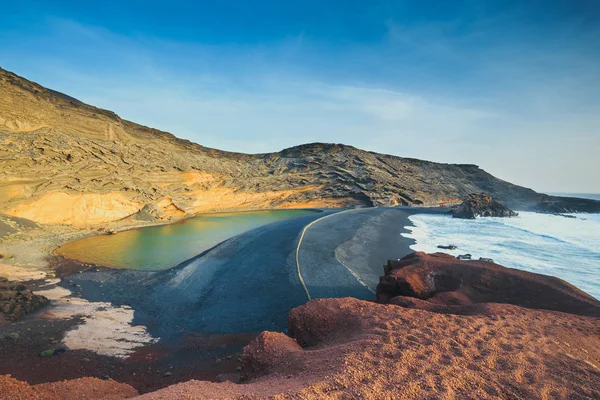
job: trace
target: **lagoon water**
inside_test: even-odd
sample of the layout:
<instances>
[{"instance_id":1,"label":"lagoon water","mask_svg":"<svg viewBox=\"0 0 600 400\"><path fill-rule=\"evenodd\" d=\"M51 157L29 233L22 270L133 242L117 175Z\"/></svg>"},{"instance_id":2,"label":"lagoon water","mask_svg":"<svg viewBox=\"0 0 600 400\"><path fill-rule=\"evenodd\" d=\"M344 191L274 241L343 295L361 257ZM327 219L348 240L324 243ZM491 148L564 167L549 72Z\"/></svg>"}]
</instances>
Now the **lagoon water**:
<instances>
[{"instance_id":1,"label":"lagoon water","mask_svg":"<svg viewBox=\"0 0 600 400\"><path fill-rule=\"evenodd\" d=\"M88 263L116 268L151 270L167 269L193 257L229 238L266 224L316 212L312 210L266 210L247 212L206 214L171 224L142 228L121 232L114 235L104 235L91 237L67 244L54 251L58 255Z\"/></svg>"},{"instance_id":2,"label":"lagoon water","mask_svg":"<svg viewBox=\"0 0 600 400\"><path fill-rule=\"evenodd\" d=\"M433 252L440 251L455 255L469 253L476 259L480 257L492 258L496 262L504 266L558 277L574 285L600 300L600 214L570 214L576 218L568 218L561 216L528 212L520 212L517 218L480 218L473 220L454 219L445 215L418 214L408 217L415 226L406 228L412 232L403 235L417 240L411 248L417 251ZM457 250L440 250L436 246L452 244L459 246Z\"/></svg>"}]
</instances>

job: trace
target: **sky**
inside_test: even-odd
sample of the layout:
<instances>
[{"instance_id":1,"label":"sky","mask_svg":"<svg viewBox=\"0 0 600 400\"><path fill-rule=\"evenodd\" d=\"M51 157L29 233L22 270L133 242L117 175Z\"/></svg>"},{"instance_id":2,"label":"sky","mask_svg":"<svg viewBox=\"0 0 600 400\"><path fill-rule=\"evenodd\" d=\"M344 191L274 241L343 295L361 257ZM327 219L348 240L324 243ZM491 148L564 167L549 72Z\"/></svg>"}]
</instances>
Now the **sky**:
<instances>
[{"instance_id":1,"label":"sky","mask_svg":"<svg viewBox=\"0 0 600 400\"><path fill-rule=\"evenodd\" d=\"M3 15L0 27L0 67L141 124L164 130L209 147L249 153L269 152L308 142L335 142L383 153L447 163L474 163L497 177L544 192L600 192L600 2L596 0L544 1L438 1L272 0L66 1L0 0Z\"/></svg>"}]
</instances>

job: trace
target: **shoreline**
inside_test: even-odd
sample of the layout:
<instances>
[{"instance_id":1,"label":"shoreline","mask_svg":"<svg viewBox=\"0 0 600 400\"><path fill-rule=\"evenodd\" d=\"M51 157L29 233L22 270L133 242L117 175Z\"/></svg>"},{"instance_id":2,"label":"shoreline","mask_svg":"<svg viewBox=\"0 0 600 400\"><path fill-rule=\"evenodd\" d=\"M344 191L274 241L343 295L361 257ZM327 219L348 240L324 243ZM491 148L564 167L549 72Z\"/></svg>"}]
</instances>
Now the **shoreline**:
<instances>
[{"instance_id":1,"label":"shoreline","mask_svg":"<svg viewBox=\"0 0 600 400\"><path fill-rule=\"evenodd\" d=\"M112 236L119 233L142 230L147 228L151 228L181 224L187 221L205 216L224 216L230 214L234 215L241 214L249 214L262 212L285 211L295 210L302 211L306 211L314 213L323 213L324 209L304 208L296 209L280 209L246 210L242 212L222 212L208 213L204 212L163 224L159 224L140 226L128 227L118 230L108 235ZM73 243L93 237L100 236L107 236L107 234L100 233L85 236L74 240L62 243L51 252L50 256L61 257L67 260L71 260L83 264L95 267L115 269L138 270L146 270L142 269L105 265L90 261L83 260L64 254L57 254L56 250ZM173 265L158 269L149 269L146 271L161 271L173 269L181 264L196 258L215 247L237 235L247 232L243 231L220 241L205 249L200 253Z\"/></svg>"},{"instance_id":2,"label":"shoreline","mask_svg":"<svg viewBox=\"0 0 600 400\"><path fill-rule=\"evenodd\" d=\"M28 281L19 279L21 270L29 271L34 274L42 273L47 274L52 272L51 257L63 257L54 252L59 248L67 244L92 237L106 235L108 230L112 229L117 233L146 228L174 224L203 215L211 215L233 213L246 213L264 211L289 210L288 208L266 208L262 209L227 209L210 212L204 211L165 221L137 221L133 223L123 223L124 219L112 221L101 224L83 226L79 227L65 224L51 225L43 225L35 223L30 227L0 237L0 263L2 275L9 279L24 282ZM69 259L79 263L92 265L96 267L111 268L75 259ZM329 209L309 208L297 208L303 210L322 212ZM32 250L37 255L33 258L27 256ZM15 272L9 271L14 266Z\"/></svg>"},{"instance_id":3,"label":"shoreline","mask_svg":"<svg viewBox=\"0 0 600 400\"><path fill-rule=\"evenodd\" d=\"M203 376L196 365L191 376L164 360L167 353L159 347L141 349L131 361L137 364L137 374L132 373L131 365L114 363L107 367L97 360L74 359L90 370L86 377L109 371L103 378L129 384L141 394L155 392L142 397L151 399L187 397L293 395L309 394L319 397L347 393L349 388L366 397L390 392L373 392L374 385L396 388L395 396L403 396L412 383L426 382L413 393L444 394L448 392L427 384L432 379L450 379L464 389L464 382L491 398L501 394L510 397L531 397L538 393L546 393L544 383L550 381L562 390L561 394L593 395L597 389L598 349L594 334L598 330L597 301L589 303L575 290L565 291L560 281L539 275L518 273L500 266L495 267L461 261L443 255L429 256L421 254L407 260L413 260L408 274L417 278L408 280L418 286L432 275L440 276L458 274L468 280L463 291L475 304L458 305L447 299L442 303L424 301L410 294L379 304L348 298L313 301L290 312L290 335L264 331L255 341L253 336L230 338L238 349L251 340L239 362L235 354L211 353L219 358L204 364L213 374ZM194 335L181 347L179 363L193 360L217 347L227 335ZM477 274L471 272L484 267L483 277L488 283L490 268L494 282L513 288L515 281L504 277L518 275L518 289L513 291L494 285L486 286L485 298L476 298L481 293L470 289L481 285ZM67 352L53 359L46 359L26 371L41 374L34 376L45 381L44 372L60 373L57 359L75 352ZM387 370L397 371L398 365L411 366L401 370L401 375L390 377ZM529 290L532 285L542 285L542 300L538 298L540 290ZM536 375L524 375L525 380L513 379L535 369ZM227 367L236 371L216 374L216 370ZM441 293L452 293L453 288L442 286ZM54 383L62 380L60 376L47 380ZM565 373L569 378L569 387L564 386ZM419 257L431 262L420 265ZM86 373L80 368L74 378ZM456 395L465 395L465 391L455 390ZM72 385L74 381L52 385ZM98 388L102 382L91 380ZM509 293L511 298L504 298L502 293ZM397 275L385 273L393 280ZM331 234L326 225L323 230Z\"/></svg>"},{"instance_id":4,"label":"shoreline","mask_svg":"<svg viewBox=\"0 0 600 400\"><path fill-rule=\"evenodd\" d=\"M250 331L244 330L239 333L214 333L190 330L180 341L171 341L145 344L137 349L127 358L123 359L95 353L89 350L69 350L65 353L51 358L53 365L44 360L43 366L54 365L52 373L41 370L36 373L37 382L52 381L84 376L95 376L101 378L108 376L122 382L127 382L142 392L151 391L178 382L193 379L219 381L225 378L234 381L239 381L240 377L237 370L239 366L238 357L243 346L251 341L264 327ZM27 332L41 331L41 326L51 324L54 328L49 338L57 338L61 344L67 332L81 325L86 319L94 318L96 311L82 318L75 315L66 319L48 319L43 316L50 310L43 310L25 317L22 322L16 325L25 329L21 334L22 342L17 346L18 352L5 351L8 361L14 360L16 365L22 365L17 369L35 368L40 362L39 352L44 350L36 340L28 339ZM318 274L319 261L306 257L317 243L323 246L330 242L319 241L320 236L332 237L331 226L322 221L308 231L309 242L303 243L300 257L309 290L317 290L317 298L320 284ZM79 279L103 275L126 272L123 279L127 279L127 270L116 270L86 263L82 265L76 261L67 259L57 260L58 256L53 260L47 260L57 272L61 269L51 262L61 262L64 273L57 273L62 278L70 276L78 286L80 282L87 297L94 292ZM155 272L149 271L142 273L149 274L157 273L168 277L185 269L194 268L193 264L213 252L222 252L239 245L241 239L237 238L235 243L231 243L234 238L230 238L169 269ZM358 209L348 215L356 214L354 225L359 226L372 218L371 214L378 215L395 210L404 211L396 214L406 214L406 221L410 222L407 215L418 213L441 212L441 209L405 208L380 208L375 207ZM355 296L359 298L374 299L374 294L366 291L354 278L345 278L349 284L356 288L349 291L331 292L326 297L338 297ZM352 227L346 225L350 219L345 217L343 225L334 217L328 219L328 223L339 227L338 242L343 243L357 236ZM189 335L203 337L212 336L213 347L198 347L198 343L186 348ZM405 230L405 225L394 227L379 238L383 247L373 248L373 253L385 252L384 248L398 248L385 238L395 229ZM288 310L306 302L306 297L296 300L287 306L284 302L279 307L277 311L287 319ZM160 370L160 375L149 376L144 372L147 358L150 357ZM78 302L86 299L77 289L61 302L64 306L70 298ZM384 217L376 217L373 223L381 227L389 226L389 221ZM0 324L0 331L3 335L10 334L15 325L4 325ZM98 292L99 299L89 298L88 302L107 301L112 302L109 298L105 298ZM10 373L18 368L10 367L7 363L0 373ZM413 241L407 238L400 238L406 245L403 251L409 249ZM335 266L336 252L329 254L332 268L341 268ZM222 341L228 338L238 344L222 347ZM377 275L381 275L382 262L371 260L376 265ZM280 230L289 225L289 220L279 222ZM334 210L319 210L333 216L337 214ZM258 233L270 231L264 226L256 229ZM245 338L242 343L233 339L241 334ZM58 287L70 289L64 280ZM244 311L241 315L245 314L254 315L253 312ZM83 359L87 360L84 367L80 365ZM270 250L266 249L268 258L271 259ZM26 380L24 375L18 375L19 379ZM172 369L173 363L181 366ZM189 358L189 354L194 352L194 357ZM345 268L356 268L351 264ZM123 303L117 301L113 307ZM138 325L137 320L129 323ZM393 258L384 254L383 258ZM335 276L342 278L337 271ZM60 323L48 321L66 321ZM232 310L230 306L222 306ZM361 214L365 219L358 218ZM290 232L295 237L294 230ZM248 233L240 235L247 237ZM155 378L163 376L160 380ZM342 265L342 260L337 260ZM316 216L312 215L309 220Z\"/></svg>"},{"instance_id":5,"label":"shoreline","mask_svg":"<svg viewBox=\"0 0 600 400\"><path fill-rule=\"evenodd\" d=\"M60 308L69 307L67 303L81 302L81 295L65 284L64 277L77 277L81 274L122 271L86 263L52 254L46 257L49 266L64 282L52 278L52 282L44 281L26 281L35 290L50 286L61 289L66 288L68 292L53 300L52 304L48 307L26 316L20 321L14 324L0 322L0 338L8 337L16 333L19 338L18 343L11 343L7 340L0 341L0 350L4 355L7 362L0 365L0 374L8 374L31 383L49 382L86 376L94 376L99 378L110 377L130 384L141 392L152 391L179 382L194 379L218 382L224 379L239 381L239 359L243 347L257 336L258 332L240 336L235 334L227 335L188 335L186 339L177 344L149 343L137 349L125 359L100 354L85 349L77 350L70 349L65 353L49 359L55 362L51 369L39 369L40 361L39 353L49 347L61 346L67 334L77 328L98 313L94 310L86 311L87 304L95 304L84 301L81 313L76 311L69 316L48 319L47 315ZM164 379L158 379L145 373L149 356L156 365L164 364ZM167 270L168 271L180 270L232 238L228 238L203 252ZM28 334L35 332L46 332L47 326L53 326L49 333L51 342L42 346L38 340ZM196 352L198 348L202 349L199 357L188 358L188 354ZM27 371L37 370L33 381ZM312 210L318 215L321 210ZM244 338L241 343L236 337ZM42 360L44 365L48 364L47 360ZM207 337L210 343L204 342ZM24 371L24 375L18 371Z\"/></svg>"},{"instance_id":6,"label":"shoreline","mask_svg":"<svg viewBox=\"0 0 600 400\"><path fill-rule=\"evenodd\" d=\"M582 290L591 296L600 299L600 286L592 279L597 272L597 263L600 259L598 249L600 229L600 220L588 213L573 214L575 218L565 218L561 215L521 211L520 216L508 218L479 218L475 220L455 220L448 218L421 216L414 219L416 225L407 236L419 240L414 250L429 253L439 251L456 256L463 254L471 254L474 261L483 258L493 259L496 263L513 269L551 276L562 279ZM456 245L457 249L439 249L437 245Z\"/></svg>"}]
</instances>

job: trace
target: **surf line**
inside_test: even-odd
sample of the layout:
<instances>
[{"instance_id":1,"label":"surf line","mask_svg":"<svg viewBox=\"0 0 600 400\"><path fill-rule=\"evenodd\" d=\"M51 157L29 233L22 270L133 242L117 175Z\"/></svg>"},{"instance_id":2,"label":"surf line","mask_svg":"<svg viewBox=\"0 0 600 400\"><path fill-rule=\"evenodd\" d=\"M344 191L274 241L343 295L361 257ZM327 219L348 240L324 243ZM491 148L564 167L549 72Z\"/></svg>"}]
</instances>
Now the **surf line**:
<instances>
[{"instance_id":1,"label":"surf line","mask_svg":"<svg viewBox=\"0 0 600 400\"><path fill-rule=\"evenodd\" d=\"M362 285L373 294L377 293L361 279L358 274L357 274L349 267L343 262L336 257L336 260L349 271L352 276Z\"/></svg>"},{"instance_id":2,"label":"surf line","mask_svg":"<svg viewBox=\"0 0 600 400\"><path fill-rule=\"evenodd\" d=\"M300 237L296 250L296 261L297 271L298 277L301 283L309 301L312 300L311 296L302 276L301 271L299 260L299 253L302 242L305 234L308 228L309 228L318 222L333 216L342 214L353 211L363 210L361 207L356 209L350 209L335 213L330 214L317 219L306 225L303 230ZM342 263L343 266L349 269L347 266ZM363 284L361 280L357 278L361 284ZM356 277L356 274L352 274Z\"/></svg>"}]
</instances>

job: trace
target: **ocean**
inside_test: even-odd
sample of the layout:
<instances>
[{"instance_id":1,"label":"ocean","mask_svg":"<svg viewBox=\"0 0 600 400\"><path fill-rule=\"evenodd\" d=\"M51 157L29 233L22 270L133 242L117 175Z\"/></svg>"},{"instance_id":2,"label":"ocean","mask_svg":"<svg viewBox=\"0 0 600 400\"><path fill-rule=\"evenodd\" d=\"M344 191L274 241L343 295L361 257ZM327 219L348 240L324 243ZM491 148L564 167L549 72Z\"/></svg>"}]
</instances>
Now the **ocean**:
<instances>
[{"instance_id":1,"label":"ocean","mask_svg":"<svg viewBox=\"0 0 600 400\"><path fill-rule=\"evenodd\" d=\"M529 212L520 212L517 218L478 218L474 220L454 219L447 215L417 214L409 217L414 226L406 228L411 232L403 235L417 241L411 248L416 251L432 252L441 251L456 255L470 253L475 260L481 257L492 258L496 263L509 267L542 274L556 276L576 286L600 300L600 214L569 214L576 218L567 218L562 216ZM457 250L440 250L437 246L451 244L458 246Z\"/></svg>"}]
</instances>

